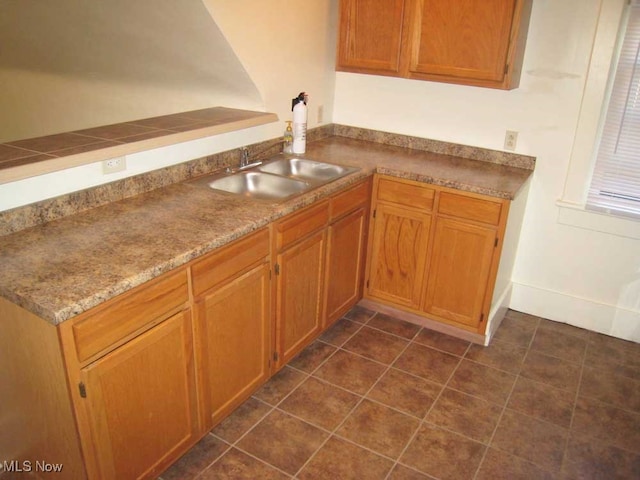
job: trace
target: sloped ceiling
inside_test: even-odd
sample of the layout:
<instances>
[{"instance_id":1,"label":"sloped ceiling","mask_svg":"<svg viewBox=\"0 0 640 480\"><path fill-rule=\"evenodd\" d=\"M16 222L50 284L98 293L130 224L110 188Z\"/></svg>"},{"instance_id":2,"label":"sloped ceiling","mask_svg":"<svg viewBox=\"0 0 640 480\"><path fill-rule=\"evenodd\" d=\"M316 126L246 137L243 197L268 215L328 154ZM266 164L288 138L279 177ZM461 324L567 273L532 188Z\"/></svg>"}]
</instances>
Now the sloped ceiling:
<instances>
[{"instance_id":1,"label":"sloped ceiling","mask_svg":"<svg viewBox=\"0 0 640 480\"><path fill-rule=\"evenodd\" d=\"M214 106L261 109L263 105L259 92L201 0L0 0L0 112L0 141L5 141Z\"/></svg>"}]
</instances>

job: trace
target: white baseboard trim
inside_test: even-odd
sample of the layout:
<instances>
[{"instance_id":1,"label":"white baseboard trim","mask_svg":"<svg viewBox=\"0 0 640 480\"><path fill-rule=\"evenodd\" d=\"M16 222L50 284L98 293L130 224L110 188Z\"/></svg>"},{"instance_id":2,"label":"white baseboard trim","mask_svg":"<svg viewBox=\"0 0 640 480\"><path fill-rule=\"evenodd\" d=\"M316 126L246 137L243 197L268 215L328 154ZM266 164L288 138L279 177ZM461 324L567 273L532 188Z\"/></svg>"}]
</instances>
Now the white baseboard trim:
<instances>
[{"instance_id":1,"label":"white baseboard trim","mask_svg":"<svg viewBox=\"0 0 640 480\"><path fill-rule=\"evenodd\" d=\"M494 295L494 301L491 309L489 313L489 317L485 335L485 345L488 345L491 339L500 325L510 306L513 284L510 282L501 294L496 298Z\"/></svg>"},{"instance_id":2,"label":"white baseboard trim","mask_svg":"<svg viewBox=\"0 0 640 480\"><path fill-rule=\"evenodd\" d=\"M605 304L574 296L529 285L514 282L510 305L511 309L552 320L612 336L640 343L640 312L621 308L614 305Z\"/></svg>"}]
</instances>

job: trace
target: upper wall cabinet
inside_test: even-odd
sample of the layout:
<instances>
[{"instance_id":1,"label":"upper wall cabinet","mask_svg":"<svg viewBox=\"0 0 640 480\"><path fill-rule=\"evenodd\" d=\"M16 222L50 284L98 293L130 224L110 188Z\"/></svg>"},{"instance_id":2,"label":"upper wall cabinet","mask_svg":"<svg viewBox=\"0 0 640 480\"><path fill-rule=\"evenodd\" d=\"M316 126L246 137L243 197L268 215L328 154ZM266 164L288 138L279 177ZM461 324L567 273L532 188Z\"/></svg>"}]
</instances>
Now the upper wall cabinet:
<instances>
[{"instance_id":1,"label":"upper wall cabinet","mask_svg":"<svg viewBox=\"0 0 640 480\"><path fill-rule=\"evenodd\" d=\"M337 68L339 70L388 75L400 76L400 54L402 46L403 21L405 8L405 0L340 0L340 19Z\"/></svg>"},{"instance_id":2,"label":"upper wall cabinet","mask_svg":"<svg viewBox=\"0 0 640 480\"><path fill-rule=\"evenodd\" d=\"M532 0L340 0L340 28L338 46L337 70L384 75L512 90L518 86L531 8Z\"/></svg>"}]
</instances>

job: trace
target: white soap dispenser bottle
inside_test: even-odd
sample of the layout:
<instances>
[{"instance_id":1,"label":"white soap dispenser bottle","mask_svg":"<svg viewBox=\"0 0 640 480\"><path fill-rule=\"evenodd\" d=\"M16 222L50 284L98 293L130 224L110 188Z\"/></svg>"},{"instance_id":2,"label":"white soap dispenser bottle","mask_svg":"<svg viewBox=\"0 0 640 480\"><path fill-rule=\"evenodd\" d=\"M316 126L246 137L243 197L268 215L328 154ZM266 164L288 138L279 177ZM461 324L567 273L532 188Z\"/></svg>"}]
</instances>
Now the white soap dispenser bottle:
<instances>
[{"instance_id":1,"label":"white soap dispenser bottle","mask_svg":"<svg viewBox=\"0 0 640 480\"><path fill-rule=\"evenodd\" d=\"M305 153L306 149L307 116L307 104L308 96L305 92L301 92L298 96L292 100L293 122L293 154L301 154Z\"/></svg>"}]
</instances>

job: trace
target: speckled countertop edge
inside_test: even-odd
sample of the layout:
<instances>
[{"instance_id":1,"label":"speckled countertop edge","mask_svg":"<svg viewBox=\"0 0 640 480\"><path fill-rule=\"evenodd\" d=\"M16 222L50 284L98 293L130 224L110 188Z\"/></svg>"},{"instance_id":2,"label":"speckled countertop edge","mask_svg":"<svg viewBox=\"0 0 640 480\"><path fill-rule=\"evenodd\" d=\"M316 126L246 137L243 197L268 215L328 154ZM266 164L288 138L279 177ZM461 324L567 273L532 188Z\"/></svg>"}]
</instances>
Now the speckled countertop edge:
<instances>
[{"instance_id":1,"label":"speckled countertop edge","mask_svg":"<svg viewBox=\"0 0 640 480\"><path fill-rule=\"evenodd\" d=\"M263 227L284 216L326 197L367 177L363 172L355 172L330 184L316 188L285 202L277 203L246 199L214 192L209 189L186 184L171 186L55 221L0 238L0 263L3 267L0 277L0 295L56 325L161 275ZM153 241L153 236L144 236L144 224L128 223L127 216L133 216L132 221L140 221L145 209L140 204L145 201L153 202L170 190L188 200L200 199L191 208L205 210L208 202L218 205L220 212L210 214L203 212L193 222L181 211L181 219L172 222L176 225L162 228L166 236L167 230L181 230L182 223L191 226L189 234L196 237L192 242L179 243L175 235L169 236L164 243ZM122 206L122 225L117 231L96 233L100 228L100 221L97 217L118 206ZM102 249L85 244L95 241L98 236L102 245L115 245L121 248ZM61 250L44 236L59 236L66 246ZM138 231L141 235L139 244L131 247L131 238L121 239L124 234L134 238ZM72 229L77 229L78 234L73 239Z\"/></svg>"},{"instance_id":2,"label":"speckled countertop edge","mask_svg":"<svg viewBox=\"0 0 640 480\"><path fill-rule=\"evenodd\" d=\"M401 147L372 145L366 141L334 137L310 144L306 156L358 167L359 171L287 201L277 204L249 200L217 193L186 183L171 185L70 216L0 238L0 261L4 266L0 276L0 295L53 323L58 324L173 269L187 264L194 259L258 229L280 218L361 180L376 172L503 198L513 198L532 171L506 166L467 164L481 172L488 171L486 185L430 175L428 163L447 165L454 160L439 154L410 151ZM181 239L174 231L167 240L173 244L154 243L155 236L145 234L154 228L146 217L155 218L166 232L186 228L193 239L180 244ZM96 225L106 230L100 236L104 245L117 245L124 240L129 243L130 252L102 250L83 244L82 235L90 239L95 235ZM496 189L492 179L496 172L507 172L506 176L514 181ZM459 172L467 171L459 166L475 161L458 159L454 161ZM129 216L140 223L127 227L120 226ZM199 210L198 214L189 213L188 202L194 202L191 208ZM95 272L90 269L91 257L95 258ZM65 250L64 241L71 246Z\"/></svg>"}]
</instances>

